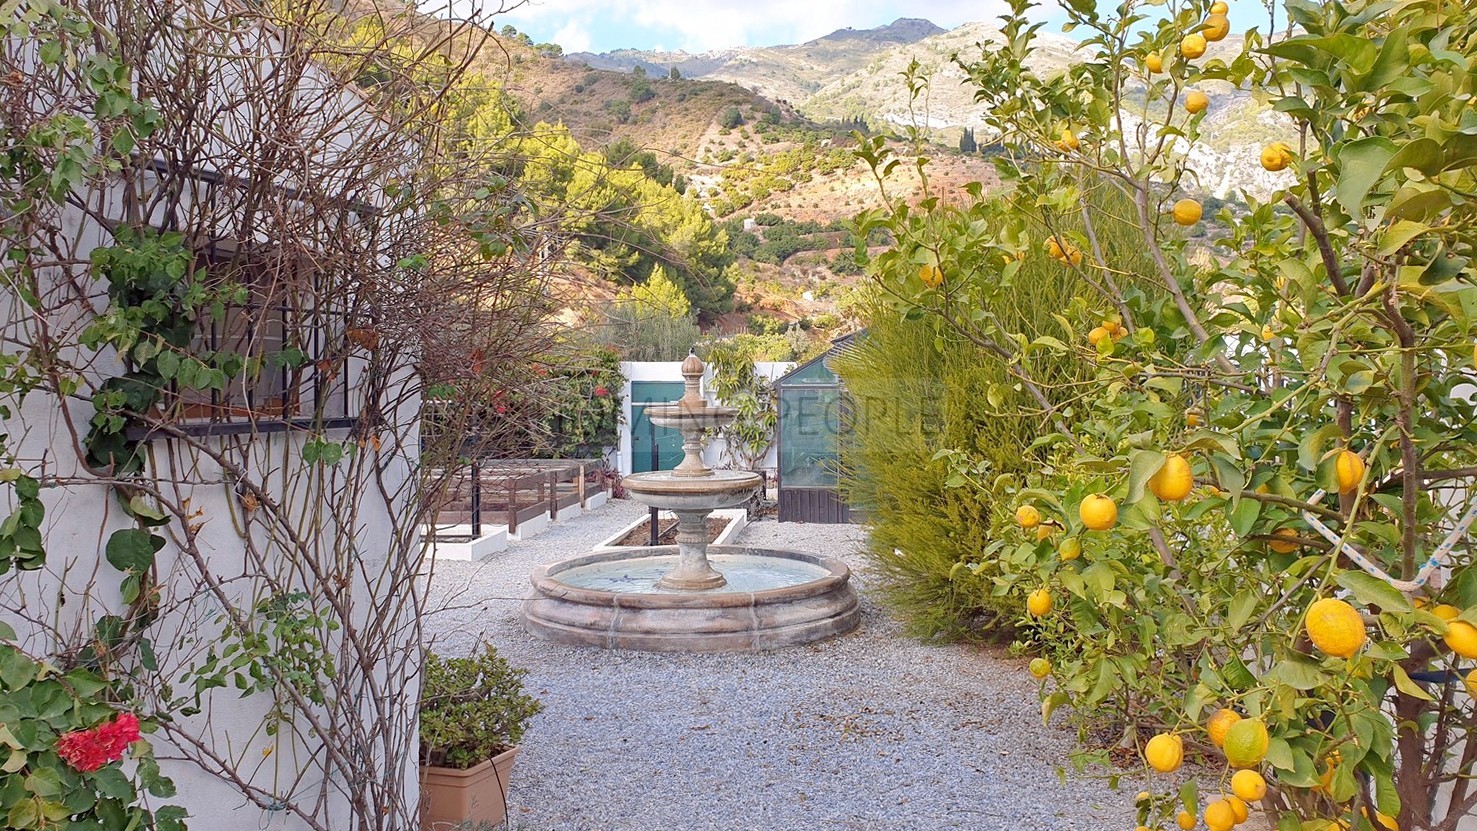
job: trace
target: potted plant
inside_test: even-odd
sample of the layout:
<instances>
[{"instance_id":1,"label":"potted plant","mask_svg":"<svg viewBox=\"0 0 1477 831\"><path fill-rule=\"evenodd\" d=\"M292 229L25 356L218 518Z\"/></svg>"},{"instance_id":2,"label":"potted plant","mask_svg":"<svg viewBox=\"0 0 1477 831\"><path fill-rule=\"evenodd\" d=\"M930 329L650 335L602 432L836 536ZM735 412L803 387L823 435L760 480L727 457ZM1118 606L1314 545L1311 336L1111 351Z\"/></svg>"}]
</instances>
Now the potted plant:
<instances>
[{"instance_id":1,"label":"potted plant","mask_svg":"<svg viewBox=\"0 0 1477 831\"><path fill-rule=\"evenodd\" d=\"M527 671L514 668L488 643L483 650L465 658L442 658L428 651L424 665L420 709L420 753L422 792L422 828L427 831L482 823L499 824L505 820L510 770L526 725L542 708L540 701L525 693L522 678Z\"/></svg>"}]
</instances>

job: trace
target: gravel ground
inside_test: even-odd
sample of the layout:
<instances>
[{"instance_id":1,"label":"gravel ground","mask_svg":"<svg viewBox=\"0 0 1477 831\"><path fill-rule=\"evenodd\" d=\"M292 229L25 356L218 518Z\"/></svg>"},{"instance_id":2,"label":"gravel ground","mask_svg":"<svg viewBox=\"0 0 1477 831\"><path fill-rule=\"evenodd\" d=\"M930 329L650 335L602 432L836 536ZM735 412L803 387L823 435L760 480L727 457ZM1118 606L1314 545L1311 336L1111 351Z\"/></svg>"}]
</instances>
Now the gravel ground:
<instances>
[{"instance_id":1,"label":"gravel ground","mask_svg":"<svg viewBox=\"0 0 1477 831\"><path fill-rule=\"evenodd\" d=\"M802 647L757 654L687 655L608 651L552 644L524 633L517 616L532 567L581 553L645 511L640 504L618 500L479 563L439 563L432 588L433 614L427 623L441 654L463 654L484 636L516 665L529 669L528 685L546 704L525 737L513 778L510 812L513 828L533 831L823 831L858 829L905 831L1132 828L1132 782L1113 793L1098 779L1057 777L1074 737L1062 728L1042 728L1035 688L1020 659L971 647L925 645L907 637L872 597L858 549L865 533L859 527L757 522L743 531L740 542L837 556L852 566L863 604L862 625L848 636Z\"/></svg>"}]
</instances>

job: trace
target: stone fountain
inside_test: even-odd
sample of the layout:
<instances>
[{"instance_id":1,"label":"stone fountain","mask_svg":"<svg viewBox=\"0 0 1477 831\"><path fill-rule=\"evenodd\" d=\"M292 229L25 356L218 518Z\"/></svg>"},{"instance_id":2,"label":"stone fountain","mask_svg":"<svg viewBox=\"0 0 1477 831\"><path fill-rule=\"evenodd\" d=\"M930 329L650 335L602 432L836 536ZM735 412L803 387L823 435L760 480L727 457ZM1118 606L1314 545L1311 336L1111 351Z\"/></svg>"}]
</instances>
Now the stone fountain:
<instances>
[{"instance_id":1,"label":"stone fountain","mask_svg":"<svg viewBox=\"0 0 1477 831\"><path fill-rule=\"evenodd\" d=\"M622 483L633 499L678 516L676 546L652 546L584 555L539 568L532 576L534 592L522 609L526 628L535 634L564 643L639 650L705 652L767 649L808 642L850 631L859 621L859 606L847 566L836 560L803 553L736 546L709 546L705 522L711 511L747 502L762 484L762 477L751 471L712 470L702 462L703 434L723 428L736 418L735 409L709 405L699 393L704 364L693 354L682 365L685 393L677 402L646 408L653 423L682 432L684 459L674 470L628 475Z\"/></svg>"}]
</instances>

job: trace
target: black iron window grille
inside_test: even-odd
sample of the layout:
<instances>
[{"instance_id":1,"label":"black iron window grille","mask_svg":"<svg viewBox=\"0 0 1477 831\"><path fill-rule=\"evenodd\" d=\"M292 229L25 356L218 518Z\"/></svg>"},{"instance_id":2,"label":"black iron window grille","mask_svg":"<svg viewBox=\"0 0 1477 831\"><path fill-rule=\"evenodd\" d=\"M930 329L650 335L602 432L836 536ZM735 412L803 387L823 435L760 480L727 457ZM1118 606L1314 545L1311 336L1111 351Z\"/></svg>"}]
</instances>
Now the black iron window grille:
<instances>
[{"instance_id":1,"label":"black iron window grille","mask_svg":"<svg viewBox=\"0 0 1477 831\"><path fill-rule=\"evenodd\" d=\"M330 429L354 425L351 375L364 367L351 356L356 333L362 341L372 329L351 327L348 298L333 296L325 277L303 258L226 242L214 242L197 251L196 265L212 287L226 287L233 300L201 312L189 352L205 366L224 371L225 382L204 386L171 381L167 402L176 408L180 428L194 434L280 431L291 428Z\"/></svg>"}]
</instances>

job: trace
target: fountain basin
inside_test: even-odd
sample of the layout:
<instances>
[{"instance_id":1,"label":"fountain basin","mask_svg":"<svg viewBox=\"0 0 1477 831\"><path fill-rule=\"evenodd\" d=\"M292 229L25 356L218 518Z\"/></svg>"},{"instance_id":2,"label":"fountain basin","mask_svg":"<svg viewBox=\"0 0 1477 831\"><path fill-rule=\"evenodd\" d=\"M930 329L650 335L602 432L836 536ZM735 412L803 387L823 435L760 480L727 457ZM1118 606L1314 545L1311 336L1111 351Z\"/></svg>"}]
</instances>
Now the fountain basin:
<instances>
[{"instance_id":1,"label":"fountain basin","mask_svg":"<svg viewBox=\"0 0 1477 831\"><path fill-rule=\"evenodd\" d=\"M702 511L735 506L747 500L762 483L763 479L757 472L736 470L715 470L704 476L685 476L669 471L662 471L634 474L624 478L622 484L633 499L644 504L666 510Z\"/></svg>"},{"instance_id":2,"label":"fountain basin","mask_svg":"<svg viewBox=\"0 0 1477 831\"><path fill-rule=\"evenodd\" d=\"M803 553L736 546L710 546L707 555L729 580L724 587L699 591L666 590L655 586L656 580L675 566L678 554L677 546L660 546L591 554L551 564L533 572L534 594L523 605L524 626L533 633L560 643L650 651L712 652L765 650L806 643L848 632L859 623L860 609L847 566L836 560Z\"/></svg>"}]
</instances>

